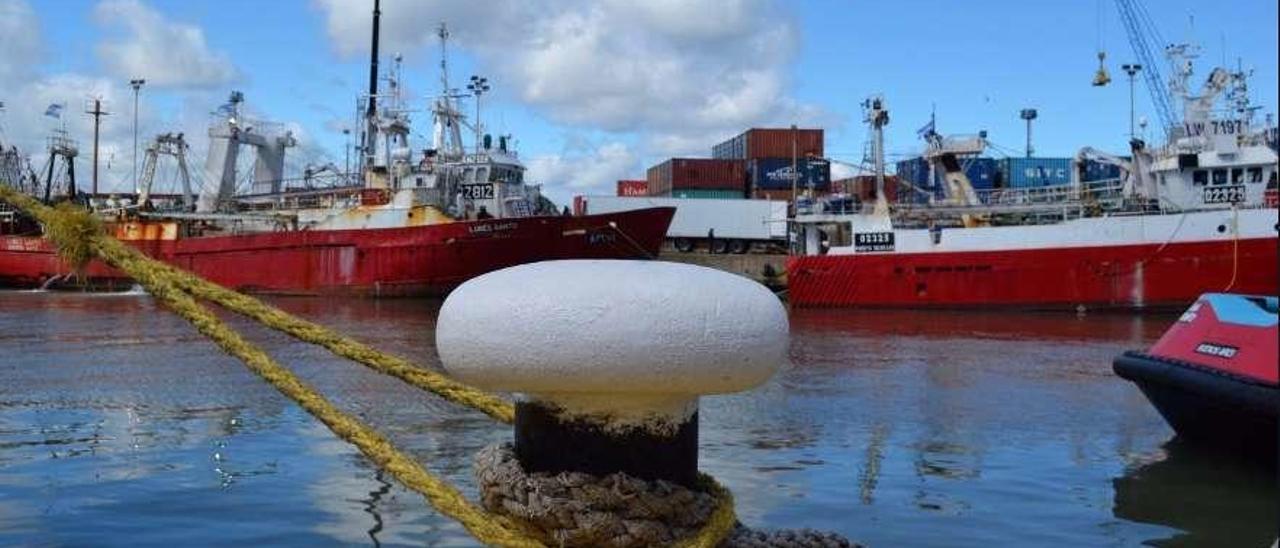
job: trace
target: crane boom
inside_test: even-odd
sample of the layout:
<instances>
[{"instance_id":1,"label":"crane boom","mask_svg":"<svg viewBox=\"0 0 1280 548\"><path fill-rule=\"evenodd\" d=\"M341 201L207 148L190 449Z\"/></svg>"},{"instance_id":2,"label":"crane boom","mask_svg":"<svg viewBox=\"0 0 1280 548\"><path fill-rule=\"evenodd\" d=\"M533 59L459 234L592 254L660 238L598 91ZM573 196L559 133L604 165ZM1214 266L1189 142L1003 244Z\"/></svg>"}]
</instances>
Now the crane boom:
<instances>
[{"instance_id":1,"label":"crane boom","mask_svg":"<svg viewBox=\"0 0 1280 548\"><path fill-rule=\"evenodd\" d=\"M1161 73L1159 60L1155 57L1149 39L1159 41L1160 36L1145 9L1135 0L1116 0L1116 4L1132 48L1143 66L1143 72L1153 105L1162 127L1168 132L1177 122L1172 105L1173 101L1169 89Z\"/></svg>"}]
</instances>

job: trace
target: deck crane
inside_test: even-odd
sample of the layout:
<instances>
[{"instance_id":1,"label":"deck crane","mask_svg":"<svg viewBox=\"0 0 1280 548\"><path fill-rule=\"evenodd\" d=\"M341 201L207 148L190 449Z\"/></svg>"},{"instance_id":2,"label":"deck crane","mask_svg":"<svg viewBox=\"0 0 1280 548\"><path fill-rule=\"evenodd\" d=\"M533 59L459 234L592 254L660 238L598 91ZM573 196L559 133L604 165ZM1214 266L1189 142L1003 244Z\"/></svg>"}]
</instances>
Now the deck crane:
<instances>
[{"instance_id":1,"label":"deck crane","mask_svg":"<svg viewBox=\"0 0 1280 548\"><path fill-rule=\"evenodd\" d=\"M1152 43L1165 44L1164 51L1168 56L1189 57L1194 56L1193 46L1186 44L1166 44L1151 19L1149 14L1139 0L1116 0L1117 7L1133 51L1144 68L1143 72L1149 92L1159 120L1166 132L1171 130L1177 123L1173 108L1173 98L1169 87L1162 76L1159 63L1153 51ZM1185 81L1182 77L1184 71L1189 73L1189 61L1182 66L1175 66L1174 70L1180 72L1172 82Z\"/></svg>"}]
</instances>

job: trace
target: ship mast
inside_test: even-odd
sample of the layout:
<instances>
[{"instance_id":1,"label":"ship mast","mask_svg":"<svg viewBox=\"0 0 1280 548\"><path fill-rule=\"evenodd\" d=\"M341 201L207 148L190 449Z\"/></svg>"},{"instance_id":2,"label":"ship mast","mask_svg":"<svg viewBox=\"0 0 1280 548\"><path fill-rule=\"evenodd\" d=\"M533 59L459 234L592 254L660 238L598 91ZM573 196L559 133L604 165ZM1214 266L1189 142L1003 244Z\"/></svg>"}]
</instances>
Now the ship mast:
<instances>
[{"instance_id":1,"label":"ship mast","mask_svg":"<svg viewBox=\"0 0 1280 548\"><path fill-rule=\"evenodd\" d=\"M365 114L366 126L361 145L365 166L372 165L376 139L377 128L377 105L376 107L379 47L380 0L374 0L372 24L370 69L369 76L368 103Z\"/></svg>"},{"instance_id":2,"label":"ship mast","mask_svg":"<svg viewBox=\"0 0 1280 548\"><path fill-rule=\"evenodd\" d=\"M876 95L863 102L865 121L872 129L872 157L875 180L876 199L875 210L876 214L884 215L888 213L888 203L885 194L885 165L884 142L884 128L889 122L889 114L881 95Z\"/></svg>"}]
</instances>

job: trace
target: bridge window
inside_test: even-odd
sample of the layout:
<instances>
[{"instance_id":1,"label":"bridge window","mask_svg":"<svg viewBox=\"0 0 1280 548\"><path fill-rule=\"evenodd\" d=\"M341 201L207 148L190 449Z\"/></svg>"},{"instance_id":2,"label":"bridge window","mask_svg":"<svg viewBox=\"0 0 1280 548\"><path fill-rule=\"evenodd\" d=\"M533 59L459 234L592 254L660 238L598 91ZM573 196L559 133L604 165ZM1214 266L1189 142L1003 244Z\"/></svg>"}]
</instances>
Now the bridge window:
<instances>
[{"instance_id":1,"label":"bridge window","mask_svg":"<svg viewBox=\"0 0 1280 548\"><path fill-rule=\"evenodd\" d=\"M1240 184L1244 183L1244 168L1233 168L1231 171L1231 184Z\"/></svg>"},{"instance_id":2,"label":"bridge window","mask_svg":"<svg viewBox=\"0 0 1280 548\"><path fill-rule=\"evenodd\" d=\"M1248 170L1248 182L1253 183L1259 183L1263 182L1263 172L1261 167L1249 167Z\"/></svg>"},{"instance_id":3,"label":"bridge window","mask_svg":"<svg viewBox=\"0 0 1280 548\"><path fill-rule=\"evenodd\" d=\"M1216 169L1212 171L1212 184L1216 186L1217 185L1223 185L1227 184L1228 170L1224 169Z\"/></svg>"},{"instance_id":4,"label":"bridge window","mask_svg":"<svg viewBox=\"0 0 1280 548\"><path fill-rule=\"evenodd\" d=\"M1205 170L1195 170L1192 175L1193 183L1194 185L1201 186L1207 185L1208 181L1208 172Z\"/></svg>"}]
</instances>

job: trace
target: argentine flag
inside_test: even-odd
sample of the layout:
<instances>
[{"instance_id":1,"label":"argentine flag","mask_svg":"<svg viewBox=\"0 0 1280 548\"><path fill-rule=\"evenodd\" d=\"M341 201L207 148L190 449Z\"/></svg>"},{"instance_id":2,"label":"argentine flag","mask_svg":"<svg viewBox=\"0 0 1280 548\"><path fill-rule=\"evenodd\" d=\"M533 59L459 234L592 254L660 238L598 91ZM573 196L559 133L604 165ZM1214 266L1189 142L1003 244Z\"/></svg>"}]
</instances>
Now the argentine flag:
<instances>
[{"instance_id":1,"label":"argentine flag","mask_svg":"<svg viewBox=\"0 0 1280 548\"><path fill-rule=\"evenodd\" d=\"M63 106L62 104L56 104L56 103L48 106L44 115L54 118L60 119Z\"/></svg>"}]
</instances>

